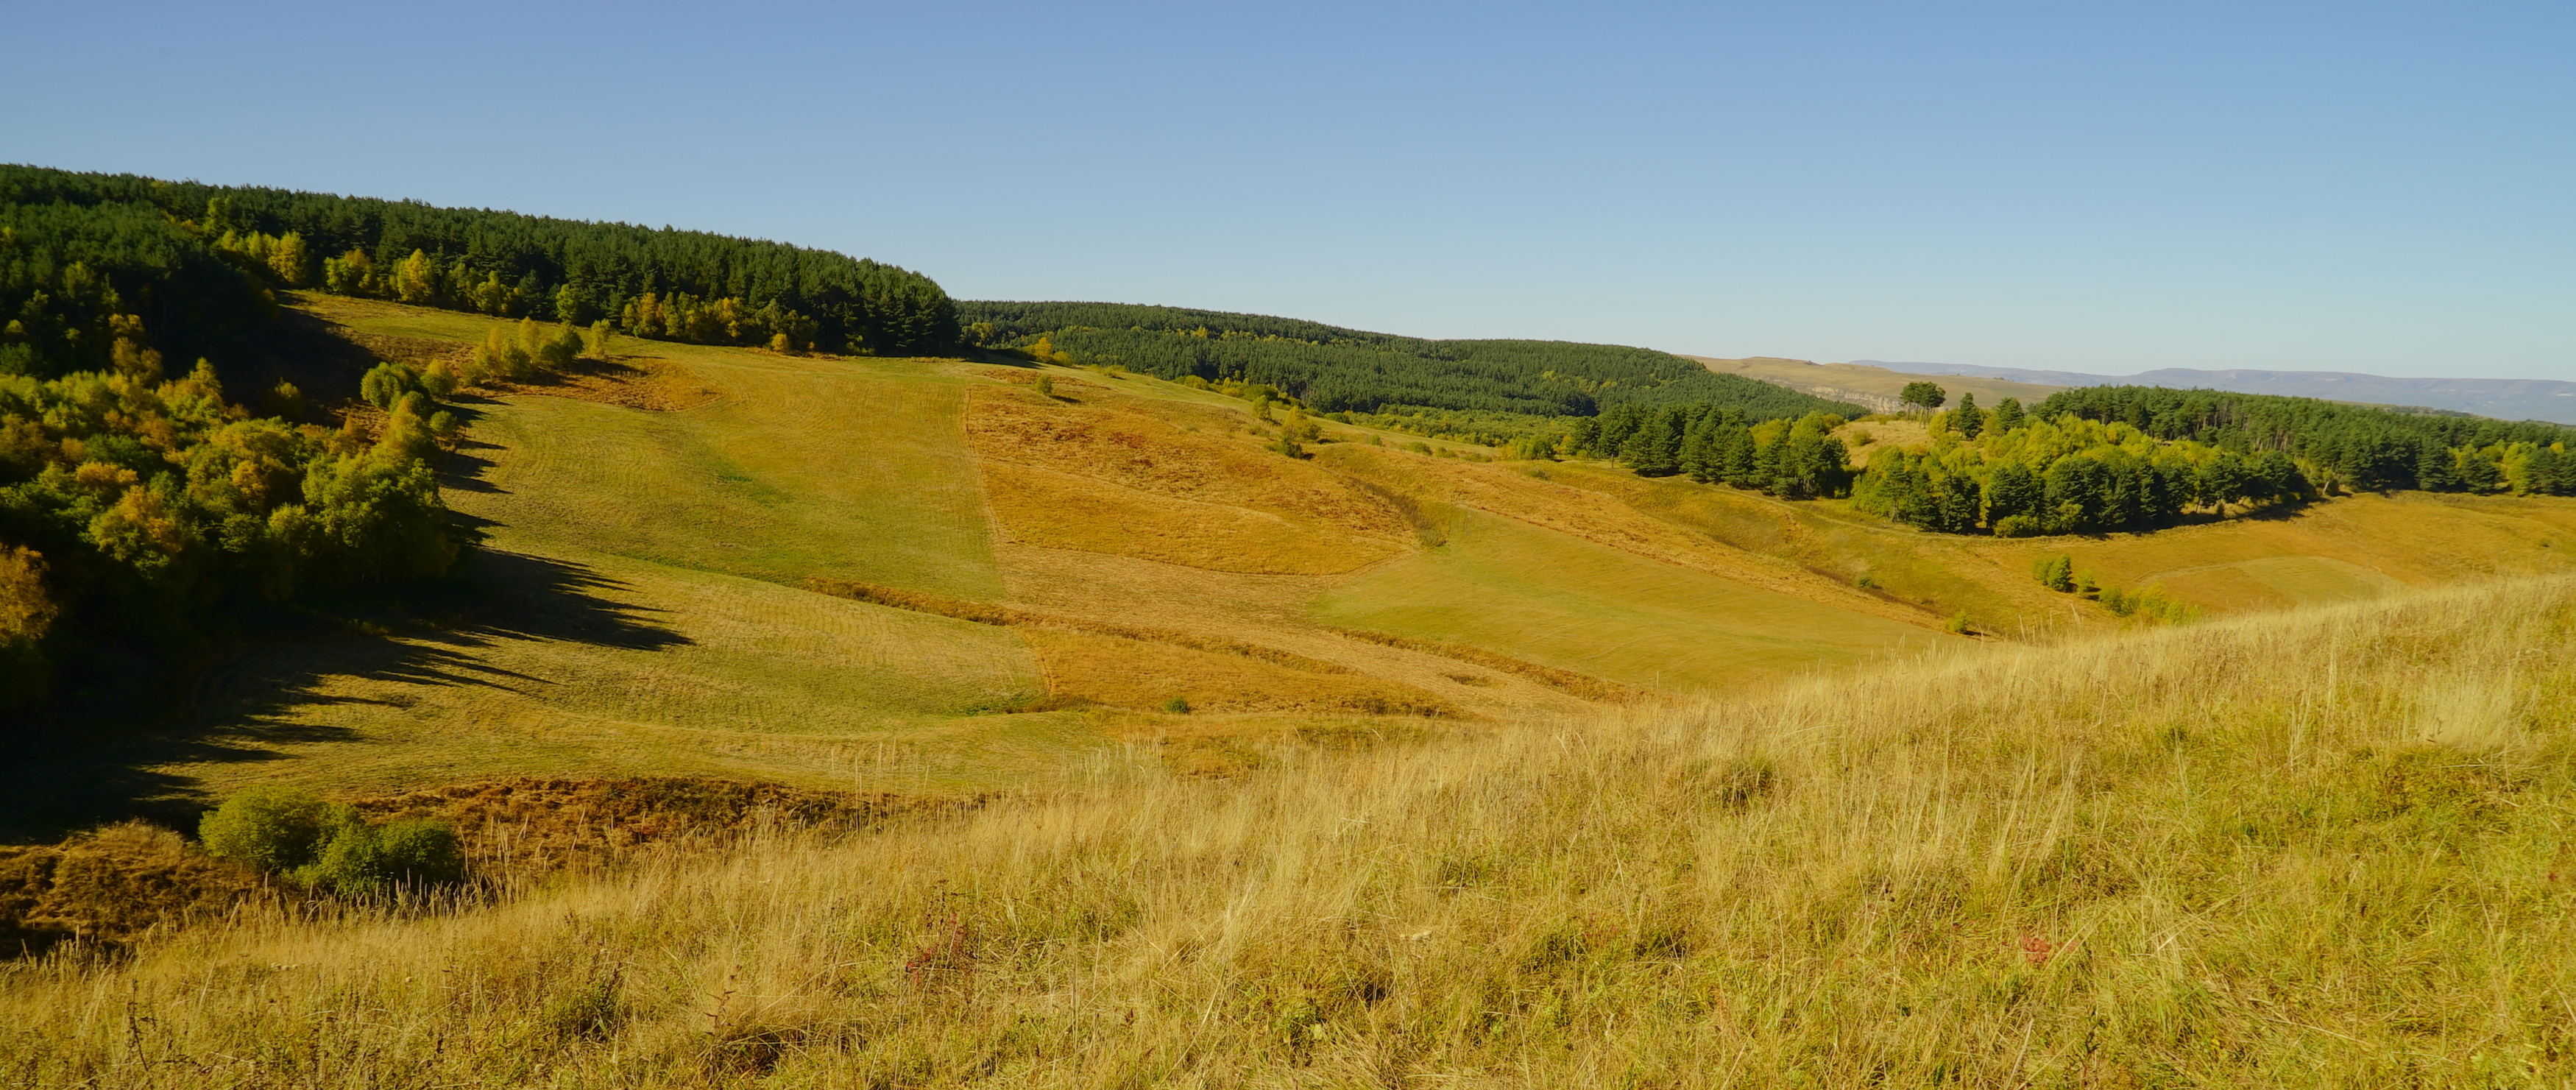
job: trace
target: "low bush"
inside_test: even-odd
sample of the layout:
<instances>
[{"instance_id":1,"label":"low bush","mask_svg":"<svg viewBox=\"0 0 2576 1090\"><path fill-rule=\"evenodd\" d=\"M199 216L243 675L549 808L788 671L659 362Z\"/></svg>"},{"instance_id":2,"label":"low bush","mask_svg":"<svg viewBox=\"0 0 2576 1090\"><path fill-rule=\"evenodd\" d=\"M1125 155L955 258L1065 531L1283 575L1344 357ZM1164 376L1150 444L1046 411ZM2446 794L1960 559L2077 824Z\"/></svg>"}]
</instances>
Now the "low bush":
<instances>
[{"instance_id":1,"label":"low bush","mask_svg":"<svg viewBox=\"0 0 2576 1090\"><path fill-rule=\"evenodd\" d=\"M310 864L322 844L323 834L334 818L329 804L311 794L284 787L253 787L229 799L201 819L198 833L208 853L270 871L284 871Z\"/></svg>"},{"instance_id":2,"label":"low bush","mask_svg":"<svg viewBox=\"0 0 2576 1090\"><path fill-rule=\"evenodd\" d=\"M432 819L398 820L379 825L369 823L353 809L290 788L261 786L234 796L201 820L200 834L208 853L286 875L298 883L350 897L375 895L397 885L447 885L464 879L462 843L451 825Z\"/></svg>"}]
</instances>

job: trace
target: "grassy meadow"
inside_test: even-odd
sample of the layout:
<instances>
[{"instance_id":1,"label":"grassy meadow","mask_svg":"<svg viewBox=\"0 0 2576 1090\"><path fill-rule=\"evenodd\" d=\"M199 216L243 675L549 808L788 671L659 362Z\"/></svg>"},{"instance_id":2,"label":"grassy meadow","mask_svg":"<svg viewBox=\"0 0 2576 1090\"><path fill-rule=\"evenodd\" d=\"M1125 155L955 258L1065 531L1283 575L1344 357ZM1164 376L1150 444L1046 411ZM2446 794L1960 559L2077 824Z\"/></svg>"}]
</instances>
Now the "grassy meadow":
<instances>
[{"instance_id":1,"label":"grassy meadow","mask_svg":"<svg viewBox=\"0 0 2576 1090\"><path fill-rule=\"evenodd\" d=\"M2523 1086L2576 1080L2575 960L2576 670L2557 652L2576 631L2576 580L2554 576L1926 661L1785 685L1764 698L1610 711L1349 753L1299 748L1232 780L1183 777L1138 754L1103 752L1076 784L847 836L754 835L724 853L672 853L468 903L320 912L257 911L146 943L125 959L55 958L0 967L0 1055L20 1086L751 1085Z\"/></svg>"},{"instance_id":2,"label":"grassy meadow","mask_svg":"<svg viewBox=\"0 0 2576 1090\"><path fill-rule=\"evenodd\" d=\"M1484 647L1510 647L1534 662L1571 669L1642 689L1672 693L1724 691L1881 654L1919 654L1956 639L1923 629L1657 561L1528 524L1470 511L1450 521L1444 545L1377 568L1328 592L1315 604L1315 616L1337 625Z\"/></svg>"},{"instance_id":3,"label":"grassy meadow","mask_svg":"<svg viewBox=\"0 0 2576 1090\"><path fill-rule=\"evenodd\" d=\"M661 332L777 350L526 331L535 366L482 371L470 390L384 362L460 361L517 322L341 296L283 292L288 313L222 373L239 411L202 384L63 379L1 423L14 464L53 467L0 498L47 527L46 558L0 549L10 635L61 605L89 611L0 682L76 680L0 771L0 1084L32 1088L677 1087L2576 1087L2576 499L2400 492L2049 525L2170 525L2158 531L2009 539L1925 532L1857 509L1573 461L1313 417L1254 388L1048 364L1050 341L1171 348L1117 322L1189 313L1089 304L981 304L970 359L816 355L794 344L947 346L934 323L854 341L796 315L669 298ZM1457 353L1253 342L1324 326L1214 313L1214 347L1468 405L1562 406L1715 389L1810 401L1615 346L1468 344ZM508 310L504 278L467 285L416 254L394 283L334 258L332 288ZM160 214L97 223L100 241L198 234L293 283L293 241ZM1862 366L1705 359L1710 370L1881 399L1916 377ZM872 291L868 320L947 322L936 285L898 270L832 265ZM49 336L10 346L12 365L160 367L131 340ZM1845 423L1857 456L1932 442L1921 416ZM189 504L146 474L159 450L190 470ZM1434 430L1508 415L1462 408L1454 418L1357 416ZM2047 387L1942 379L1988 403ZM1834 475L1803 437L1773 464ZM2514 474L2576 473L2533 448ZM225 425L253 407L312 425ZM474 541L444 568L444 516Z\"/></svg>"},{"instance_id":4,"label":"grassy meadow","mask_svg":"<svg viewBox=\"0 0 2576 1090\"><path fill-rule=\"evenodd\" d=\"M2292 514L2136 535L2003 541L1921 533L1826 503L1794 503L1589 463L1516 463L1450 443L1420 454L1409 437L1329 423L1306 461L1268 451L1280 428L1232 398L1140 376L941 360L786 356L746 349L623 340L614 364L555 382L465 399L469 427L446 476L447 502L485 537L451 592L349 630L252 648L208 671L182 724L84 757L0 773L20 801L7 822L24 836L120 817L138 800L169 821L254 782L362 797L504 776L719 776L804 785L966 793L1054 780L1106 745L1169 742L1181 765L1245 766L1246 747L1314 732L1484 732L1532 718L1580 714L1599 700L1755 692L1817 670L1970 645L1940 630L1956 614L1991 637L2052 639L2121 626L2105 609L2035 585L2031 562L2061 550L2109 583L2157 587L2212 616L2350 600L2499 575L2569 570L2576 502L2419 496L2341 498ZM374 351L461 352L494 324L474 315L318 296L301 304ZM808 592L819 578L1036 609L1073 630L999 627ZM1136 624L1293 653L1325 673L1083 632ZM1569 687L1540 681L1547 669L1599 679Z\"/></svg>"}]
</instances>

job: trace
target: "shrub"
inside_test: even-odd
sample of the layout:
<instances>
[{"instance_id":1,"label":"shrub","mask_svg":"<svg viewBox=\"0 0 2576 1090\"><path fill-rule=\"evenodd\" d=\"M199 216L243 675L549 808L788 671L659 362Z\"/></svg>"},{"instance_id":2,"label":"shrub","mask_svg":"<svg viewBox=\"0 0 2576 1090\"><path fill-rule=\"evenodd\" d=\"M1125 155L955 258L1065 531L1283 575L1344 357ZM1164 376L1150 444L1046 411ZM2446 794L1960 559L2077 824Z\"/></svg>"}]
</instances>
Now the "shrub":
<instances>
[{"instance_id":1,"label":"shrub","mask_svg":"<svg viewBox=\"0 0 2576 1090\"><path fill-rule=\"evenodd\" d=\"M2106 587L2101 590L2100 602L2116 616L2141 618L2152 621L2171 624L2190 623L2200 616L2195 608L2166 596L2160 588L2154 587L2132 590L2114 587Z\"/></svg>"},{"instance_id":2,"label":"shrub","mask_svg":"<svg viewBox=\"0 0 2576 1090\"><path fill-rule=\"evenodd\" d=\"M2037 517L2027 514L2015 514L2006 516L1996 521L1993 527L1994 536L2010 538L2040 535L2044 530L2044 525Z\"/></svg>"},{"instance_id":3,"label":"shrub","mask_svg":"<svg viewBox=\"0 0 2576 1090\"><path fill-rule=\"evenodd\" d=\"M460 377L456 370L444 359L435 361L420 375L419 384L420 388L434 398L446 398L452 396L459 387Z\"/></svg>"},{"instance_id":4,"label":"shrub","mask_svg":"<svg viewBox=\"0 0 2576 1090\"><path fill-rule=\"evenodd\" d=\"M420 373L407 365L384 361L366 372L361 381L361 396L371 405L389 411L407 395L420 388Z\"/></svg>"},{"instance_id":5,"label":"shrub","mask_svg":"<svg viewBox=\"0 0 2576 1090\"><path fill-rule=\"evenodd\" d=\"M537 370L549 372L563 370L579 357L584 345L581 333L569 324L561 324L549 330L529 318L523 318L519 327L519 347Z\"/></svg>"},{"instance_id":6,"label":"shrub","mask_svg":"<svg viewBox=\"0 0 2576 1090\"><path fill-rule=\"evenodd\" d=\"M382 853L376 829L361 822L351 822L337 829L329 837L313 862L297 868L290 875L299 883L348 896L362 895L382 888L388 877L382 865Z\"/></svg>"},{"instance_id":7,"label":"shrub","mask_svg":"<svg viewBox=\"0 0 2576 1090\"><path fill-rule=\"evenodd\" d=\"M201 819L200 834L208 853L288 875L297 882L348 896L373 895L393 883L449 884L462 880L464 868L461 843L454 829L442 821L417 819L370 826L355 810L288 787L258 787L235 796Z\"/></svg>"},{"instance_id":8,"label":"shrub","mask_svg":"<svg viewBox=\"0 0 2576 1090\"><path fill-rule=\"evenodd\" d=\"M399 881L436 885L452 884L464 878L464 857L460 838L452 826L445 822L433 819L412 819L390 822L376 829L376 838L384 866Z\"/></svg>"},{"instance_id":9,"label":"shrub","mask_svg":"<svg viewBox=\"0 0 2576 1090\"><path fill-rule=\"evenodd\" d=\"M396 884L452 885L463 877L462 845L453 829L444 822L417 818L374 826L352 820L335 829L315 862L294 872L298 881L349 897L373 896Z\"/></svg>"},{"instance_id":10,"label":"shrub","mask_svg":"<svg viewBox=\"0 0 2576 1090\"><path fill-rule=\"evenodd\" d=\"M2071 556L2064 554L2043 558L2035 565L2034 574L2039 583L2050 590L2065 593L2073 592L2076 588L2071 563Z\"/></svg>"},{"instance_id":11,"label":"shrub","mask_svg":"<svg viewBox=\"0 0 2576 1090\"><path fill-rule=\"evenodd\" d=\"M289 870L307 865L314 859L334 818L333 806L308 793L285 787L254 787L232 797L202 818L198 832L209 854L274 871Z\"/></svg>"},{"instance_id":12,"label":"shrub","mask_svg":"<svg viewBox=\"0 0 2576 1090\"><path fill-rule=\"evenodd\" d=\"M263 409L266 414L291 420L301 420L305 414L305 401L300 389L290 382L281 380L264 396Z\"/></svg>"},{"instance_id":13,"label":"shrub","mask_svg":"<svg viewBox=\"0 0 2576 1090\"><path fill-rule=\"evenodd\" d=\"M1176 696L1167 701L1163 707L1164 711L1175 714L1187 714L1191 712L1192 708L1186 698Z\"/></svg>"},{"instance_id":14,"label":"shrub","mask_svg":"<svg viewBox=\"0 0 2576 1090\"><path fill-rule=\"evenodd\" d=\"M471 385L487 377L510 381L524 381L535 376L539 366L528 348L510 338L501 327L496 325L487 330L485 343L475 349L467 376Z\"/></svg>"}]
</instances>

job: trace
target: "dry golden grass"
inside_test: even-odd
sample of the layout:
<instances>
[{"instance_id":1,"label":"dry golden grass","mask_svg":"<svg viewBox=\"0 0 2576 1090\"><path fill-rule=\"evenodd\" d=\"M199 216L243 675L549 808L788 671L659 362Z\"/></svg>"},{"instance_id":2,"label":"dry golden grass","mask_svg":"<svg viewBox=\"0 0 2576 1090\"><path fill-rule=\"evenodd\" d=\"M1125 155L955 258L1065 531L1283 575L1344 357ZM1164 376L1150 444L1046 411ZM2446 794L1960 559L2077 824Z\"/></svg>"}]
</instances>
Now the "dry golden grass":
<instances>
[{"instance_id":1,"label":"dry golden grass","mask_svg":"<svg viewBox=\"0 0 2576 1090\"><path fill-rule=\"evenodd\" d=\"M1045 691L1034 654L1008 631L922 613L848 601L785 586L555 546L549 559L495 551L473 561L466 576L525 602L485 622L448 629L278 645L255 650L208 677L198 694L215 715L191 761L162 771L190 777L216 799L251 783L288 783L335 795L369 795L516 776L589 778L673 775L751 778L816 787L844 783L851 769L899 752L905 772L886 789L957 789L1050 775L1066 757L1100 740L1074 717L995 714ZM551 581L571 592L551 593L524 584Z\"/></svg>"},{"instance_id":2,"label":"dry golden grass","mask_svg":"<svg viewBox=\"0 0 2576 1090\"><path fill-rule=\"evenodd\" d=\"M1730 359L1688 357L1719 373L1730 373L1805 389L1824 396L1848 399L1854 393L1892 400L1900 396L1906 384L1927 380L1943 387L1953 405L1962 393L1974 393L1983 407L1993 407L2006 397L2018 398L2026 407L2063 388L2003 379L1962 376L1908 374L1870 365L1839 363L1819 364L1802 360L1761 357Z\"/></svg>"},{"instance_id":3,"label":"dry golden grass","mask_svg":"<svg viewBox=\"0 0 2576 1090\"><path fill-rule=\"evenodd\" d=\"M264 884L256 873L193 851L176 833L146 823L130 822L108 826L54 845L0 846L0 957L40 953L63 941L115 946L148 936L156 930L216 920L245 899L262 895Z\"/></svg>"},{"instance_id":4,"label":"dry golden grass","mask_svg":"<svg viewBox=\"0 0 2576 1090\"><path fill-rule=\"evenodd\" d=\"M1878 450L1893 448L1926 448L1930 446L1930 435L1927 421L1899 418L1854 421L1836 430L1833 434L1844 442L1855 465L1865 465Z\"/></svg>"},{"instance_id":5,"label":"dry golden grass","mask_svg":"<svg viewBox=\"0 0 2576 1090\"><path fill-rule=\"evenodd\" d=\"M1334 629L1340 635L1381 645L1419 651L1509 674L1520 675L1557 690L1591 702L1618 703L1637 697L1635 691L1579 673L1504 657L1475 647L1407 637L1395 634L1358 629ZM1451 680L1464 684L1482 686L1494 683L1481 674L1450 674Z\"/></svg>"},{"instance_id":6,"label":"dry golden grass","mask_svg":"<svg viewBox=\"0 0 2576 1090\"><path fill-rule=\"evenodd\" d=\"M1230 573L1325 575L1346 572L1401 553L1401 546L1234 505L1175 499L1079 475L990 461L981 466L991 508L1000 527L1014 543L1126 556Z\"/></svg>"},{"instance_id":7,"label":"dry golden grass","mask_svg":"<svg viewBox=\"0 0 2576 1090\"><path fill-rule=\"evenodd\" d=\"M1586 702L1516 670L1504 672L1474 665L1443 649L1415 648L1352 635L1311 618L1307 606L1333 584L1316 577L1235 575L1137 559L1076 551L1007 546L998 551L1015 600L1043 605L1050 617L1081 617L1103 625L1090 630L1121 634L1144 628L1284 650L1360 674L1435 693L1475 715L1508 719L1583 710ZM1472 648L1476 657L1494 653Z\"/></svg>"},{"instance_id":8,"label":"dry golden grass","mask_svg":"<svg viewBox=\"0 0 2576 1090\"><path fill-rule=\"evenodd\" d=\"M1251 658L1308 673L1349 673L1345 667L1280 650L1217 636L1079 617L1059 616L1008 607L962 601L893 588L818 578L807 582L807 589L834 596L1003 627L1055 628Z\"/></svg>"},{"instance_id":9,"label":"dry golden grass","mask_svg":"<svg viewBox=\"0 0 2576 1090\"><path fill-rule=\"evenodd\" d=\"M610 361L582 360L570 369L527 383L490 382L486 386L501 394L534 394L569 398L658 412L683 411L715 400L723 394L678 364L646 354L621 355Z\"/></svg>"},{"instance_id":10,"label":"dry golden grass","mask_svg":"<svg viewBox=\"0 0 2576 1090\"><path fill-rule=\"evenodd\" d=\"M1227 433L1251 422L1240 410L1102 391L1079 403L998 386L977 386L970 395L967 423L969 443L982 459L1090 477L1140 492L1205 503L1228 504L1396 544L1412 540L1411 528L1400 511L1382 497L1310 462L1283 457Z\"/></svg>"},{"instance_id":11,"label":"dry golden grass","mask_svg":"<svg viewBox=\"0 0 2576 1090\"><path fill-rule=\"evenodd\" d=\"M1085 632L1033 630L1023 633L1037 653L1050 693L1060 698L1137 710L1160 709L1175 698L1184 699L1192 710L1215 712L1305 712L1458 718L1462 711L1441 698L1404 685L1339 670L1318 672L1242 656Z\"/></svg>"},{"instance_id":12,"label":"dry golden grass","mask_svg":"<svg viewBox=\"0 0 2576 1090\"><path fill-rule=\"evenodd\" d=\"M634 374L589 400L514 394L482 402L448 500L491 534L491 560L538 573L535 616L486 614L446 630L265 648L219 671L200 694L218 713L206 749L186 748L151 772L208 798L254 782L290 782L338 793L393 791L499 777L733 776L821 786L866 766L884 789L968 790L1045 779L1122 729L1068 710L1012 715L1049 695L1038 655L1016 633L808 596L793 589L818 576L1018 609L1171 646L1270 648L1486 719L1564 713L1601 694L1505 662L1606 679L1604 688L1726 691L1917 646L1963 643L1936 630L1955 611L2005 636L2116 627L2103 608L2041 590L2027 575L2033 555L2062 550L2120 586L2156 585L2211 612L2298 605L2501 573L2566 569L2576 503L2343 499L2295 517L2132 537L2005 542L1919 533L1843 509L1632 475L1598 463L1474 463L1355 443L1318 444L1310 461L1278 457L1243 402L1148 379L1046 368L1057 396L1034 392L1035 371L935 360L796 358L743 349L628 341L620 349L725 394L701 405L638 413ZM313 306L393 348L435 354L481 339L489 318L322 298ZM1258 711L1204 717L1257 743L1305 712L1265 680ZM1345 638L1336 625L1391 633L1391 645ZM1481 519L1503 525L1482 540L1450 531Z\"/></svg>"},{"instance_id":13,"label":"dry golden grass","mask_svg":"<svg viewBox=\"0 0 2576 1090\"><path fill-rule=\"evenodd\" d=\"M850 838L785 838L573 880L491 907L260 917L145 942L128 961L47 960L0 971L0 1067L26 1086L1199 1086L1382 1085L2545 1086L2576 1079L2576 736L2576 664L2556 652L2576 631L2576 579L2524 580L1818 680L1761 700L1633 712L1337 756L1293 748L1228 782L1168 774L1154 761L1100 763L1088 787Z\"/></svg>"},{"instance_id":14,"label":"dry golden grass","mask_svg":"<svg viewBox=\"0 0 2576 1090\"><path fill-rule=\"evenodd\" d=\"M2283 608L2384 596L2401 590L2490 577L2576 571L2576 500L2399 493L2336 498L2281 517L2240 519L2149 534L1982 543L2005 565L2061 551L2109 582L2130 586L2158 585L2178 599L2217 613Z\"/></svg>"},{"instance_id":15,"label":"dry golden grass","mask_svg":"<svg viewBox=\"0 0 2576 1090\"><path fill-rule=\"evenodd\" d=\"M685 851L727 847L740 834L755 830L864 828L901 815L960 811L981 801L972 796L938 798L802 789L779 784L678 777L578 780L519 777L346 801L372 821L435 818L457 829L470 864L487 879L503 884L610 865L638 851Z\"/></svg>"},{"instance_id":16,"label":"dry golden grass","mask_svg":"<svg viewBox=\"0 0 2576 1090\"><path fill-rule=\"evenodd\" d=\"M1454 519L1448 544L1370 570L1322 596L1313 607L1317 619L1337 626L1393 633L1421 640L1483 648L1634 689L1684 695L1741 690L1830 665L1966 642L1959 638L1637 555L1590 541L1474 511Z\"/></svg>"},{"instance_id":17,"label":"dry golden grass","mask_svg":"<svg viewBox=\"0 0 2576 1090\"><path fill-rule=\"evenodd\" d=\"M1589 542L1647 560L1706 573L1752 590L1807 600L1831 609L1928 628L1937 620L1929 612L1873 596L1790 562L1712 539L1641 508L1627 493L1661 483L1598 463L1479 464L1427 457L1393 449L1345 443L1324 449L1317 460L1412 499L1419 506L1451 505L1483 512ZM1717 491L1710 486L1671 482L1701 492Z\"/></svg>"}]
</instances>

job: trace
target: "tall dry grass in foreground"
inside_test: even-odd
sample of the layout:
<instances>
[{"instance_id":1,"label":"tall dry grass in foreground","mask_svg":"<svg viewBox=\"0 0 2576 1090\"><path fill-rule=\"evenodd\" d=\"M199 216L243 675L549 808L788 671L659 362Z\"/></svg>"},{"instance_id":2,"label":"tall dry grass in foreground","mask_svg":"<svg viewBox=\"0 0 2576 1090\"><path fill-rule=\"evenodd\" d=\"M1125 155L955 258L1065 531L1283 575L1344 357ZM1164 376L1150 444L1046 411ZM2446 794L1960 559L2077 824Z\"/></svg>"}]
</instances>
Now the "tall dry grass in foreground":
<instances>
[{"instance_id":1,"label":"tall dry grass in foreground","mask_svg":"<svg viewBox=\"0 0 2576 1090\"><path fill-rule=\"evenodd\" d=\"M1489 740L1283 761L1231 783L1160 779L1144 764L1104 771L1090 791L837 842L775 840L722 859L678 859L440 915L208 928L159 942L124 963L16 965L0 988L0 1076L22 1085L178 1086L1147 1085L2565 1085L2576 1073L2576 789L2570 779L2572 581L2554 579L1997 654L1971 663L1821 680L1768 700L1537 727Z\"/></svg>"}]
</instances>

